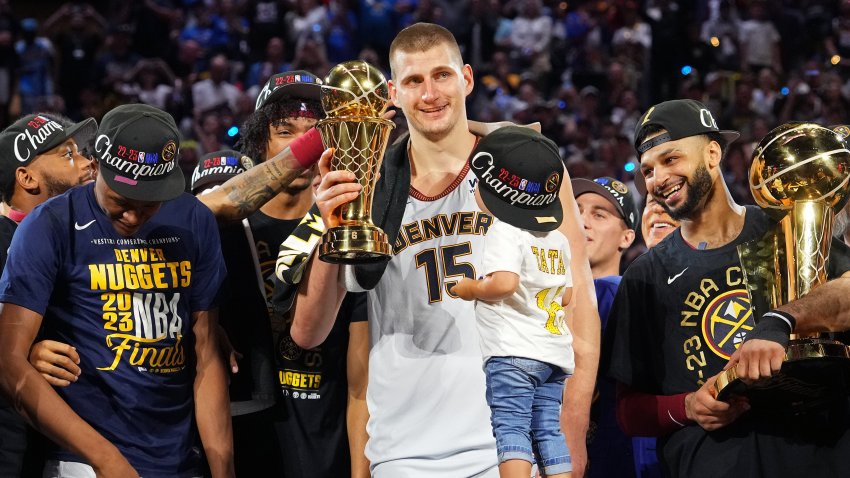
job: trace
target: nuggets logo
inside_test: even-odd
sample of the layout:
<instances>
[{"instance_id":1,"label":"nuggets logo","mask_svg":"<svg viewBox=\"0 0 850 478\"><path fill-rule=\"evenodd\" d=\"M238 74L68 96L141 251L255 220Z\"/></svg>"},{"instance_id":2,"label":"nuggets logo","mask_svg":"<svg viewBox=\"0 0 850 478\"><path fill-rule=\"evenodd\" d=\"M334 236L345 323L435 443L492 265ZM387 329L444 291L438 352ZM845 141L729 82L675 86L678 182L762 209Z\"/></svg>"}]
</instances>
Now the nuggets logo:
<instances>
[{"instance_id":1,"label":"nuggets logo","mask_svg":"<svg viewBox=\"0 0 850 478\"><path fill-rule=\"evenodd\" d=\"M746 291L741 289L724 292L714 299L706 308L702 318L702 328L703 336L711 351L721 358L728 360L732 354L740 346L747 334L755 325L748 295Z\"/></svg>"},{"instance_id":2,"label":"nuggets logo","mask_svg":"<svg viewBox=\"0 0 850 478\"><path fill-rule=\"evenodd\" d=\"M621 194L625 194L629 191L628 190L627 186L623 183L615 180L611 183L611 187L616 191Z\"/></svg>"},{"instance_id":3,"label":"nuggets logo","mask_svg":"<svg viewBox=\"0 0 850 478\"><path fill-rule=\"evenodd\" d=\"M293 361L297 359L301 356L303 349L297 345L289 335L284 335L280 340L278 348L278 351L281 357L287 360Z\"/></svg>"},{"instance_id":4,"label":"nuggets logo","mask_svg":"<svg viewBox=\"0 0 850 478\"><path fill-rule=\"evenodd\" d=\"M554 192L557 188L560 180L560 175L557 173L552 173L546 180L545 184L545 188L546 192L550 193Z\"/></svg>"},{"instance_id":5,"label":"nuggets logo","mask_svg":"<svg viewBox=\"0 0 850 478\"><path fill-rule=\"evenodd\" d=\"M172 161L177 154L177 146L174 140L169 140L165 145L162 150L162 157L164 161Z\"/></svg>"},{"instance_id":6,"label":"nuggets logo","mask_svg":"<svg viewBox=\"0 0 850 478\"><path fill-rule=\"evenodd\" d=\"M251 168L254 167L254 163L252 159L250 157L243 155L240 159L240 163L242 167L246 170Z\"/></svg>"}]
</instances>

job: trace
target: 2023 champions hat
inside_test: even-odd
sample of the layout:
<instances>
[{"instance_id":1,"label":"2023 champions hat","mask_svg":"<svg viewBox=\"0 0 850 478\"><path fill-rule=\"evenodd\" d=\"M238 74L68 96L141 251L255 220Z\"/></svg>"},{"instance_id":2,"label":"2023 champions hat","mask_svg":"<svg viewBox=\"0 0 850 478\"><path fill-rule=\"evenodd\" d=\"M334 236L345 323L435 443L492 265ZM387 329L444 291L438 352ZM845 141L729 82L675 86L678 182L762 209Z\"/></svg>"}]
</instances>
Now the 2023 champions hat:
<instances>
[{"instance_id":1,"label":"2023 champions hat","mask_svg":"<svg viewBox=\"0 0 850 478\"><path fill-rule=\"evenodd\" d=\"M302 70L297 70L275 74L269 78L258 95L255 105L255 110L258 110L267 104L287 96L297 98L312 99L320 102L322 80L310 73Z\"/></svg>"},{"instance_id":2,"label":"2023 champions hat","mask_svg":"<svg viewBox=\"0 0 850 478\"><path fill-rule=\"evenodd\" d=\"M478 188L485 206L500 220L519 228L535 231L551 231L557 229L562 222L563 214L559 193L564 171L564 167L556 144L541 134L525 127L507 126L496 130L480 140L470 162L470 168L479 180Z\"/></svg>"},{"instance_id":3,"label":"2023 champions hat","mask_svg":"<svg viewBox=\"0 0 850 478\"><path fill-rule=\"evenodd\" d=\"M639 119L635 129L635 141L634 146L639 156L657 145L687 137L718 132L724 139L727 145L735 140L740 136L739 132L728 130L719 130L713 116L709 110L703 103L688 99L664 101L648 109ZM644 130L652 125L664 128L665 132L638 144Z\"/></svg>"},{"instance_id":4,"label":"2023 champions hat","mask_svg":"<svg viewBox=\"0 0 850 478\"><path fill-rule=\"evenodd\" d=\"M147 201L167 201L180 195L185 189L184 177L178 164L179 144L179 132L171 115L154 107L143 104L130 104L119 106L111 110L103 117L94 142L94 149L101 173L108 186L119 194L129 199Z\"/></svg>"},{"instance_id":5,"label":"2023 champions hat","mask_svg":"<svg viewBox=\"0 0 850 478\"><path fill-rule=\"evenodd\" d=\"M38 156L44 154L61 145L70 138L74 139L80 150L90 143L97 130L97 123L92 117L67 127L67 119L63 119L48 113L36 113L27 115L17 120L0 133L0 186L5 191L14 180L15 170L19 167L28 165Z\"/></svg>"},{"instance_id":6,"label":"2023 champions hat","mask_svg":"<svg viewBox=\"0 0 850 478\"><path fill-rule=\"evenodd\" d=\"M222 150L206 154L201 158L193 171L191 181L191 189L194 194L207 187L218 185L254 166L250 158L237 151L231 150Z\"/></svg>"},{"instance_id":7,"label":"2023 champions hat","mask_svg":"<svg viewBox=\"0 0 850 478\"><path fill-rule=\"evenodd\" d=\"M638 220L637 208L634 201L633 195L626 184L611 177L602 177L591 180L582 178L571 179L571 181L574 197L578 198L581 195L587 193L595 193L603 197L611 203L625 222L628 228L634 230Z\"/></svg>"}]
</instances>

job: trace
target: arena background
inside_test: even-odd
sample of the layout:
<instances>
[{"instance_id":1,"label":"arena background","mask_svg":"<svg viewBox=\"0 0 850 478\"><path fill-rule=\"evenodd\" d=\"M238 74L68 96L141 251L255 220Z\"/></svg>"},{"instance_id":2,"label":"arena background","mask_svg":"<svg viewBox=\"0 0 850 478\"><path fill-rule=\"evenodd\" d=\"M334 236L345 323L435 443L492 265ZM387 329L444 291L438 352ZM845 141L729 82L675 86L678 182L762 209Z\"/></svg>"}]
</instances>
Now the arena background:
<instances>
[{"instance_id":1,"label":"arena background","mask_svg":"<svg viewBox=\"0 0 850 478\"><path fill-rule=\"evenodd\" d=\"M145 101L173 114L182 130L181 164L188 172L201 154L236 145L243 120L252 111L259 88L272 73L300 68L322 76L337 62L362 57L388 72L387 49L397 30L417 21L438 22L453 31L476 75L476 88L468 100L469 118L485 121L541 122L544 134L555 140L573 177L611 176L631 183L636 162L631 141L635 121L648 104L672 98L695 98L707 103L721 128L741 130L742 138L731 146L724 162L724 175L737 202L751 203L745 177L754 145L773 127L794 119L830 125L850 122L850 0L615 0L605 1L477 0L261 1L257 0L19 1L0 0L0 126L30 111L58 111L74 119L100 116L119 103ZM403 118L398 117L396 134L403 133Z\"/></svg>"}]
</instances>

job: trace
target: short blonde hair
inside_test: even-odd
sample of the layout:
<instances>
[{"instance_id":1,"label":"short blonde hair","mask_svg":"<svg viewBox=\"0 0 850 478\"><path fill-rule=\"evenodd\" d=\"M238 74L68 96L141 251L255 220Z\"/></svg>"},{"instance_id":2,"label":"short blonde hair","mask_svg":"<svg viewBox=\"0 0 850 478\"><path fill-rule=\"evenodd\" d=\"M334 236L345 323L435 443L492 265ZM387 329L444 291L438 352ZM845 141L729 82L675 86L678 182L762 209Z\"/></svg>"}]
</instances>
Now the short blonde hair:
<instances>
[{"instance_id":1,"label":"short blonde hair","mask_svg":"<svg viewBox=\"0 0 850 478\"><path fill-rule=\"evenodd\" d=\"M453 34L445 28L436 24L420 22L409 26L400 31L390 45L389 55L391 72L391 76L395 79L395 69L393 65L393 59L396 51L409 52L424 52L440 45L444 45L448 46L452 55L456 57L460 65L463 65L462 56L457 42Z\"/></svg>"}]
</instances>

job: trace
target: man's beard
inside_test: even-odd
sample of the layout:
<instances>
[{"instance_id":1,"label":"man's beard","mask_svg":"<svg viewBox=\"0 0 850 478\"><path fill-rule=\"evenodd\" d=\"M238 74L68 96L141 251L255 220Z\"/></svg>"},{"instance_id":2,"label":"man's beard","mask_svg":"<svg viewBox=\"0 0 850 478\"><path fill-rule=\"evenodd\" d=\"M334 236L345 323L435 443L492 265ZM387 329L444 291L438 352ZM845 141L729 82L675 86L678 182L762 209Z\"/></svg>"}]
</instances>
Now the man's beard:
<instances>
[{"instance_id":1,"label":"man's beard","mask_svg":"<svg viewBox=\"0 0 850 478\"><path fill-rule=\"evenodd\" d=\"M51 198L60 195L66 192L79 184L72 184L68 182L63 181L59 179L48 177L42 179L49 198Z\"/></svg>"},{"instance_id":2,"label":"man's beard","mask_svg":"<svg viewBox=\"0 0 850 478\"><path fill-rule=\"evenodd\" d=\"M687 196L684 203L678 209L672 209L662 198L659 202L668 214L677 221L688 220L696 213L703 198L707 196L711 190L712 182L711 177L708 170L704 164L699 164L692 178L686 182L687 186Z\"/></svg>"}]
</instances>

